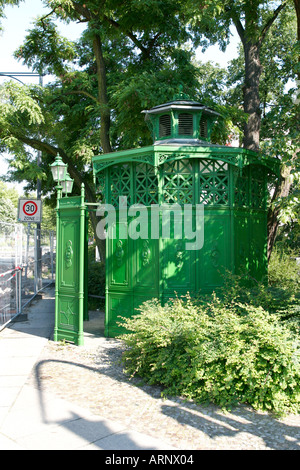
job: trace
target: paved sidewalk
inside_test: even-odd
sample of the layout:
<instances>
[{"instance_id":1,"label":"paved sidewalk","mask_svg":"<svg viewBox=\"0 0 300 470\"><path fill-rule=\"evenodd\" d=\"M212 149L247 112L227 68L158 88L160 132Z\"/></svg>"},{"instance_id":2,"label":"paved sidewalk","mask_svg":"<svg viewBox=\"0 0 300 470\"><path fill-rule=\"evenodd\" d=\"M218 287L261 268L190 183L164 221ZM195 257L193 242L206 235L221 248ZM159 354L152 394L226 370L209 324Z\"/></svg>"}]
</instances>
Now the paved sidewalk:
<instances>
[{"instance_id":1,"label":"paved sidewalk","mask_svg":"<svg viewBox=\"0 0 300 470\"><path fill-rule=\"evenodd\" d=\"M21 317L0 332L0 450L171 450L176 448L157 439L131 429L120 423L94 415L88 410L60 398L48 392L41 391L27 380L30 375L42 351L52 336L54 325L54 288L44 291L42 300L34 300L24 313L26 318Z\"/></svg>"},{"instance_id":2,"label":"paved sidewalk","mask_svg":"<svg viewBox=\"0 0 300 470\"><path fill-rule=\"evenodd\" d=\"M120 341L103 336L103 317L97 312L90 312L90 320L85 322L84 347L79 347L66 343L56 343L51 340L54 327L54 288L45 290L42 299L32 302L27 309L27 315L0 332L0 450L110 450L114 451L155 450L185 451L208 450L300 450L300 415L291 415L279 420L267 413L259 412L242 405L226 413L212 404L202 406L176 397L162 398L160 387L140 383L139 379L130 380L124 373L121 361L123 346Z\"/></svg>"}]
</instances>

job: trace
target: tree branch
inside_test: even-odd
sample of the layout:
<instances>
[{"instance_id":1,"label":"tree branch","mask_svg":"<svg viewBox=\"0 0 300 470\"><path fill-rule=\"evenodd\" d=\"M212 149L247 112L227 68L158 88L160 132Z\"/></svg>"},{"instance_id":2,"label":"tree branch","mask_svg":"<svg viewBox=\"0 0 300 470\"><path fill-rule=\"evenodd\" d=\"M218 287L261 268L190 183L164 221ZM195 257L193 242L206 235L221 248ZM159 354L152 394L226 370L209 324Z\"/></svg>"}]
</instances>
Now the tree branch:
<instances>
[{"instance_id":1,"label":"tree branch","mask_svg":"<svg viewBox=\"0 0 300 470\"><path fill-rule=\"evenodd\" d=\"M44 15L44 16L40 18L41 24L42 22L44 29L45 27L44 20L46 19L54 13L55 13L56 8L55 8L52 10L46 15Z\"/></svg>"},{"instance_id":2,"label":"tree branch","mask_svg":"<svg viewBox=\"0 0 300 470\"><path fill-rule=\"evenodd\" d=\"M89 21L92 19L92 15L89 9L84 5L82 5L78 3L73 1L74 10L82 16L88 21Z\"/></svg>"},{"instance_id":3,"label":"tree branch","mask_svg":"<svg viewBox=\"0 0 300 470\"><path fill-rule=\"evenodd\" d=\"M263 28L259 39L259 44L261 45L267 33L279 14L287 4L287 0L285 0L276 8L278 9L274 10L272 17L269 18L269 19Z\"/></svg>"},{"instance_id":4,"label":"tree branch","mask_svg":"<svg viewBox=\"0 0 300 470\"><path fill-rule=\"evenodd\" d=\"M27 145L37 150L45 151L54 157L59 153L64 163L68 164L68 171L70 175L78 189L80 189L82 183L85 183L86 194L87 198L90 202L95 202L95 196L93 191L82 176L81 174L76 168L72 160L62 148L54 146L46 142L36 139L29 138L25 136L18 136L18 139Z\"/></svg>"},{"instance_id":5,"label":"tree branch","mask_svg":"<svg viewBox=\"0 0 300 470\"><path fill-rule=\"evenodd\" d=\"M245 42L245 30L239 18L235 17L235 15L232 15L232 19L241 40L244 45Z\"/></svg>"},{"instance_id":6,"label":"tree branch","mask_svg":"<svg viewBox=\"0 0 300 470\"><path fill-rule=\"evenodd\" d=\"M138 39L131 31L125 30L122 28L120 24L111 18L110 18L105 15L103 15L104 20L111 25L116 29L122 32L131 39L136 46L140 49L143 54L146 54L147 52L147 48L144 47L142 43Z\"/></svg>"},{"instance_id":7,"label":"tree branch","mask_svg":"<svg viewBox=\"0 0 300 470\"><path fill-rule=\"evenodd\" d=\"M118 22L112 18L111 18L104 14L99 14L105 22L112 26L117 30L122 32L130 38L133 42L141 51L144 55L147 51L147 50L134 34L130 31L126 30L124 30ZM73 1L74 8L78 14L79 13L82 16L88 21L93 20L97 20L97 19L96 15L92 14L90 10L85 6L81 5L78 3Z\"/></svg>"},{"instance_id":8,"label":"tree branch","mask_svg":"<svg viewBox=\"0 0 300 470\"><path fill-rule=\"evenodd\" d=\"M98 105L99 103L99 102L97 98L91 94L83 90L75 90L71 91L67 91L62 94L66 95L70 95L75 94L80 95L84 95L89 98L96 102ZM58 99L54 100L51 102L57 101L57 100Z\"/></svg>"},{"instance_id":9,"label":"tree branch","mask_svg":"<svg viewBox=\"0 0 300 470\"><path fill-rule=\"evenodd\" d=\"M234 10L234 9L229 6L225 6L225 11L228 13L234 24L241 40L244 45L245 39L245 31L243 26L238 16Z\"/></svg>"}]
</instances>

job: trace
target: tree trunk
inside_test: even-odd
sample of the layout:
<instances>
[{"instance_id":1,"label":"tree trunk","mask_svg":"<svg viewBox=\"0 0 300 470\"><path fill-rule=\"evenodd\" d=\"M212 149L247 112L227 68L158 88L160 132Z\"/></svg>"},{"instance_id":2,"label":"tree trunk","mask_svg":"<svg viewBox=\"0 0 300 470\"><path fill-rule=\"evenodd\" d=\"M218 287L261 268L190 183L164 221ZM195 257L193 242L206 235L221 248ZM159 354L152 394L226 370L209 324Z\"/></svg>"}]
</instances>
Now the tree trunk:
<instances>
[{"instance_id":1,"label":"tree trunk","mask_svg":"<svg viewBox=\"0 0 300 470\"><path fill-rule=\"evenodd\" d=\"M98 100L100 107L101 122L100 135L101 145L104 153L108 153L112 152L109 133L110 129L110 110L108 102L107 90L106 75L106 69L102 51L102 45L100 36L97 34L94 38L93 43L93 47L96 60L97 67L98 87Z\"/></svg>"},{"instance_id":2,"label":"tree trunk","mask_svg":"<svg viewBox=\"0 0 300 470\"><path fill-rule=\"evenodd\" d=\"M272 208L272 204L271 203L268 213L268 260L269 260L273 249L277 234L278 230L279 222L278 218L279 212L279 207ZM281 181L279 181L272 198L272 202L278 198L287 197L289 194L291 183L290 179L291 167L285 167L281 177ZM300 42L300 0L294 0L294 4L297 18L297 38ZM298 70L298 80L300 80L300 67ZM299 149L297 149L293 158L296 158ZM300 55L298 58L298 64L300 61Z\"/></svg>"},{"instance_id":3,"label":"tree trunk","mask_svg":"<svg viewBox=\"0 0 300 470\"><path fill-rule=\"evenodd\" d=\"M68 158L68 156L60 149L60 154L64 162L68 164L68 170L70 175L74 181L75 185L79 188L81 188L81 183L83 182L85 186L85 190L86 200L91 203L96 203L96 199L95 195L94 188L88 184L77 170L73 164L72 160ZM95 237L95 241L99 251L101 260L105 265L105 240L102 240L97 237L96 232L97 225L100 219L97 217L95 212L92 209L89 214ZM93 209L96 206L92 206Z\"/></svg>"},{"instance_id":4,"label":"tree trunk","mask_svg":"<svg viewBox=\"0 0 300 470\"><path fill-rule=\"evenodd\" d=\"M297 18L297 40L300 41L300 0L294 0L294 4ZM298 73L298 80L300 80L300 54L298 57L298 66L299 64ZM299 85L300 87L300 84L298 84Z\"/></svg>"},{"instance_id":5,"label":"tree trunk","mask_svg":"<svg viewBox=\"0 0 300 470\"><path fill-rule=\"evenodd\" d=\"M248 149L256 151L259 149L260 134L261 116L259 90L259 84L262 66L261 68L259 53L260 53L260 48L259 44L249 41L244 43L245 69L245 81L243 89L244 101L244 111L248 114L248 119L244 127L244 135L243 146Z\"/></svg>"},{"instance_id":6,"label":"tree trunk","mask_svg":"<svg viewBox=\"0 0 300 470\"><path fill-rule=\"evenodd\" d=\"M279 224L279 217L280 205L273 207L273 203L280 198L288 197L290 191L291 183L290 175L291 171L291 167L283 167L281 178L276 186L268 212L267 220L268 238L268 244L267 248L268 256L268 260L270 259L276 238Z\"/></svg>"}]
</instances>

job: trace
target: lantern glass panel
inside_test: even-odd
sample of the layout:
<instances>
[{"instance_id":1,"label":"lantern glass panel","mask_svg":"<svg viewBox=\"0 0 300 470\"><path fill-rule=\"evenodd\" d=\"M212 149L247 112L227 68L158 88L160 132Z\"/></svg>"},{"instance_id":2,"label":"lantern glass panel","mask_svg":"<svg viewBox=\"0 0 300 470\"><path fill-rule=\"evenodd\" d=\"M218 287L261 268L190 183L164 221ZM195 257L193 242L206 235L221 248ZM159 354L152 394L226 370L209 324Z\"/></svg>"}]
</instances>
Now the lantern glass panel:
<instances>
[{"instance_id":1,"label":"lantern glass panel","mask_svg":"<svg viewBox=\"0 0 300 470\"><path fill-rule=\"evenodd\" d=\"M69 179L62 182L62 189L63 187L62 191L66 194L70 194L72 192L73 186L73 180L70 179L69 181Z\"/></svg>"},{"instance_id":2,"label":"lantern glass panel","mask_svg":"<svg viewBox=\"0 0 300 470\"><path fill-rule=\"evenodd\" d=\"M65 179L66 175L66 165L62 166L59 166L58 169L58 179L59 181L63 181Z\"/></svg>"},{"instance_id":3,"label":"lantern glass panel","mask_svg":"<svg viewBox=\"0 0 300 470\"><path fill-rule=\"evenodd\" d=\"M55 162L50 166L51 168L53 178L55 182L59 182L63 181L66 177L67 165L64 163L63 162L60 157L56 157Z\"/></svg>"}]
</instances>

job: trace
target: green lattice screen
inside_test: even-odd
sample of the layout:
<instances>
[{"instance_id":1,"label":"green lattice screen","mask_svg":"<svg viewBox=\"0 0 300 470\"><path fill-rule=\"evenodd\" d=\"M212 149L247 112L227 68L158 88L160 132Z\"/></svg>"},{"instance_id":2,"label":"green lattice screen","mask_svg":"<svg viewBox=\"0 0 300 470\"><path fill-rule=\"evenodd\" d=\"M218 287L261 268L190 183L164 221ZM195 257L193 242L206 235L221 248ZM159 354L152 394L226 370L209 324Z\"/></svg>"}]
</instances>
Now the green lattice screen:
<instances>
[{"instance_id":1,"label":"green lattice screen","mask_svg":"<svg viewBox=\"0 0 300 470\"><path fill-rule=\"evenodd\" d=\"M206 161L202 160L199 163L199 187L200 203L211 205L229 205L229 171L227 162L208 160Z\"/></svg>"},{"instance_id":2,"label":"green lattice screen","mask_svg":"<svg viewBox=\"0 0 300 470\"><path fill-rule=\"evenodd\" d=\"M126 196L128 204L136 203L143 204L146 206L158 203L158 181L153 166L145 163L133 163L116 165L109 169L109 178L110 184L109 189L109 203L118 208L119 202L119 196Z\"/></svg>"},{"instance_id":3,"label":"green lattice screen","mask_svg":"<svg viewBox=\"0 0 300 470\"><path fill-rule=\"evenodd\" d=\"M264 209L266 206L265 178L265 168L258 166L252 166L250 170L251 174L251 195L250 193L251 201L251 207L255 208Z\"/></svg>"},{"instance_id":4,"label":"green lattice screen","mask_svg":"<svg viewBox=\"0 0 300 470\"><path fill-rule=\"evenodd\" d=\"M135 170L135 187L134 192L135 198L135 202L147 206L158 203L158 181L153 166L145 163L139 164L134 164Z\"/></svg>"},{"instance_id":5,"label":"green lattice screen","mask_svg":"<svg viewBox=\"0 0 300 470\"><path fill-rule=\"evenodd\" d=\"M211 160L194 160L183 159L163 163L160 169L160 175L162 182L162 201L169 204L177 203L182 204L192 204L196 202L211 205L229 205L229 166L226 162ZM147 206L158 203L158 180L153 166L149 164L143 163L132 162L127 164L120 164L109 168L109 202L117 208L119 203L119 196L127 196L127 200L128 204L139 203ZM247 178L243 179L240 178L239 182L241 186L238 193L239 198L246 198L248 193L247 186ZM255 190L260 198L261 192L261 187L259 191L260 181L258 176L254 182ZM198 184L199 192L199 200L195 202L195 185Z\"/></svg>"},{"instance_id":6,"label":"green lattice screen","mask_svg":"<svg viewBox=\"0 0 300 470\"><path fill-rule=\"evenodd\" d=\"M248 166L243 169L242 174L239 175L236 180L235 191L235 204L239 207L250 207L256 209L266 209L266 173L264 167L254 166Z\"/></svg>"},{"instance_id":7,"label":"green lattice screen","mask_svg":"<svg viewBox=\"0 0 300 470\"><path fill-rule=\"evenodd\" d=\"M194 175L192 162L186 159L187 160L178 160L164 163L162 168L163 186L163 202L170 204L176 203L183 204L193 204L194 184Z\"/></svg>"},{"instance_id":8,"label":"green lattice screen","mask_svg":"<svg viewBox=\"0 0 300 470\"><path fill-rule=\"evenodd\" d=\"M238 175L237 180L236 178L235 193L235 204L239 207L248 207L249 203L249 188L250 184L249 175L249 167L245 167L247 168L243 168L242 173Z\"/></svg>"},{"instance_id":9,"label":"green lattice screen","mask_svg":"<svg viewBox=\"0 0 300 470\"><path fill-rule=\"evenodd\" d=\"M110 184L109 199L109 203L118 208L119 202L119 196L127 196L128 205L132 203L131 193L131 179L132 181L131 172L131 164L125 164L121 165L112 166L109 170L109 178Z\"/></svg>"}]
</instances>

